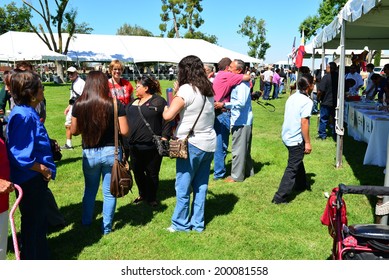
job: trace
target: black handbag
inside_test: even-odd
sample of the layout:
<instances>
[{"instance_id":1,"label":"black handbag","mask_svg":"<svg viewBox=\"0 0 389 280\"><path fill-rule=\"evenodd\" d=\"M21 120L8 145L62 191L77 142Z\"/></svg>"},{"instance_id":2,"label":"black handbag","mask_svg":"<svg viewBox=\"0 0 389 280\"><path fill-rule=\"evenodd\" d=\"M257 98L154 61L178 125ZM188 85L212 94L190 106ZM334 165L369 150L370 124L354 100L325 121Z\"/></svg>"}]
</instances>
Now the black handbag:
<instances>
[{"instance_id":1,"label":"black handbag","mask_svg":"<svg viewBox=\"0 0 389 280\"><path fill-rule=\"evenodd\" d=\"M167 140L162 139L162 137L158 135L155 134L151 128L150 125L144 117L142 113L139 105L138 104L138 109L139 113L147 128L148 128L152 135L152 140L156 147L160 156L169 156L169 141Z\"/></svg>"},{"instance_id":2,"label":"black handbag","mask_svg":"<svg viewBox=\"0 0 389 280\"><path fill-rule=\"evenodd\" d=\"M49 138L51 149L53 156L54 161L58 161L61 160L62 156L61 149L57 141L54 139Z\"/></svg>"},{"instance_id":3,"label":"black handbag","mask_svg":"<svg viewBox=\"0 0 389 280\"><path fill-rule=\"evenodd\" d=\"M113 97L114 103L114 117L115 149L115 158L111 173L110 191L113 196L117 198L122 197L126 195L131 191L133 184L133 180L131 172L130 167L126 159L124 148L123 150L123 155L121 160L119 160L118 153L119 140L118 139L119 130L118 129L118 116L117 101L115 97Z\"/></svg>"}]
</instances>

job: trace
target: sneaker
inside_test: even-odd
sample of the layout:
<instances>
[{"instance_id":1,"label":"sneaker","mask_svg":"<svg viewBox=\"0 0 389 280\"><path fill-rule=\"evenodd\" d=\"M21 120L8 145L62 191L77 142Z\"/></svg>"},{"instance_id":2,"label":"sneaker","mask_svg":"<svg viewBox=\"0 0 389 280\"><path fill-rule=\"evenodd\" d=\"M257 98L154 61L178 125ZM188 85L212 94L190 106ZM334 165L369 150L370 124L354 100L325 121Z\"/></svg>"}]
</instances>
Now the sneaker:
<instances>
[{"instance_id":1,"label":"sneaker","mask_svg":"<svg viewBox=\"0 0 389 280\"><path fill-rule=\"evenodd\" d=\"M173 233L177 231L178 230L174 229L171 225L170 227L166 228L167 231L171 233Z\"/></svg>"},{"instance_id":2,"label":"sneaker","mask_svg":"<svg viewBox=\"0 0 389 280\"><path fill-rule=\"evenodd\" d=\"M66 144L60 147L62 151L63 150L73 150L73 147L71 146L69 146Z\"/></svg>"}]
</instances>

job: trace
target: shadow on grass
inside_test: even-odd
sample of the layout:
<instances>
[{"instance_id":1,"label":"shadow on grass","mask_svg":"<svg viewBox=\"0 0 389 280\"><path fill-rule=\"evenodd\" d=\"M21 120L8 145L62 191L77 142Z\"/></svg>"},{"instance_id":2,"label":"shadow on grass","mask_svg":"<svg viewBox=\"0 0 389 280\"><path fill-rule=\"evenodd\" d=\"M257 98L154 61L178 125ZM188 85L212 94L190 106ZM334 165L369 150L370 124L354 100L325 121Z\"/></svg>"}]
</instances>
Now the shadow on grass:
<instances>
[{"instance_id":1,"label":"shadow on grass","mask_svg":"<svg viewBox=\"0 0 389 280\"><path fill-rule=\"evenodd\" d=\"M205 221L207 223L211 222L214 217L228 214L233 210L236 203L238 202L239 198L235 195L231 193L228 193L216 194L209 190L208 191L208 197L206 202Z\"/></svg>"},{"instance_id":2,"label":"shadow on grass","mask_svg":"<svg viewBox=\"0 0 389 280\"><path fill-rule=\"evenodd\" d=\"M263 162L256 162L253 158L253 162L254 174L256 174L260 172L264 166L269 166L270 164L270 162L261 163ZM226 165L226 177L230 175L231 173L232 160L229 160ZM214 170L210 171L213 172L213 171Z\"/></svg>"},{"instance_id":3,"label":"shadow on grass","mask_svg":"<svg viewBox=\"0 0 389 280\"><path fill-rule=\"evenodd\" d=\"M59 161L55 162L55 163L58 169L59 166L65 165L76 162L82 160L82 157L71 157L73 158L69 158L63 159Z\"/></svg>"}]
</instances>

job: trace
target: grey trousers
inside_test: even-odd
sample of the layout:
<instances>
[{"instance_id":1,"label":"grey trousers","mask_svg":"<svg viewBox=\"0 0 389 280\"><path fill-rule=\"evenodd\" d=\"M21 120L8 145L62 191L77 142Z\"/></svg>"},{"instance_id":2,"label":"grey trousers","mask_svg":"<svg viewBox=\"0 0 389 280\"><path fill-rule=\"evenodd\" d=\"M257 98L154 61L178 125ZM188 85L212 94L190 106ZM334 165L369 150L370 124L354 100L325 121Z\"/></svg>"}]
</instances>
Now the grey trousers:
<instances>
[{"instance_id":1,"label":"grey trousers","mask_svg":"<svg viewBox=\"0 0 389 280\"><path fill-rule=\"evenodd\" d=\"M231 130L232 138L232 158L231 177L236 181L242 181L246 178L254 175L253 162L251 156L252 129L252 125L246 125L242 126L232 126Z\"/></svg>"}]
</instances>

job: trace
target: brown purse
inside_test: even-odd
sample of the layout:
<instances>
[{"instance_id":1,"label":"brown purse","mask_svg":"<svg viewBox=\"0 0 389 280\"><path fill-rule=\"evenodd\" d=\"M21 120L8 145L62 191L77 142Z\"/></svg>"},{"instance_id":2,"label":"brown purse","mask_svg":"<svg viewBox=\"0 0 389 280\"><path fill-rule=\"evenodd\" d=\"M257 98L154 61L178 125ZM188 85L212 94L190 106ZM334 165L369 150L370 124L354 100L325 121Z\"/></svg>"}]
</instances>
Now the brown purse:
<instances>
[{"instance_id":1,"label":"brown purse","mask_svg":"<svg viewBox=\"0 0 389 280\"><path fill-rule=\"evenodd\" d=\"M206 100L205 96L204 98L204 102L201 110L197 118L192 127L185 138L183 139L171 139L169 142L169 157L172 158L178 158L187 159L188 157L188 138L194 134L194 128L204 108Z\"/></svg>"},{"instance_id":2,"label":"brown purse","mask_svg":"<svg viewBox=\"0 0 389 280\"><path fill-rule=\"evenodd\" d=\"M122 197L126 195L131 191L133 184L133 180L129 164L125 159L125 152L123 148L123 155L121 160L119 160L118 153L119 140L118 139L119 130L118 129L118 116L117 101L115 97L113 97L114 107L114 122L115 144L115 156L114 163L112 167L111 176L110 187L110 191L113 196L117 198Z\"/></svg>"}]
</instances>

